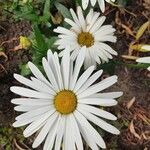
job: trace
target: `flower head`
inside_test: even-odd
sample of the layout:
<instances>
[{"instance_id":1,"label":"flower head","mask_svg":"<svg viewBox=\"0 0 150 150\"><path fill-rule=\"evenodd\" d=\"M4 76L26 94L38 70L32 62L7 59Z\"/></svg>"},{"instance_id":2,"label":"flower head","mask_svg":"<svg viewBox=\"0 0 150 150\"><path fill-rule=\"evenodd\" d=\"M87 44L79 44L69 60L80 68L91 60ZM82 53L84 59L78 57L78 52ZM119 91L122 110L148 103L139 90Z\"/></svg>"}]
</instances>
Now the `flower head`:
<instances>
[{"instance_id":1,"label":"flower head","mask_svg":"<svg viewBox=\"0 0 150 150\"><path fill-rule=\"evenodd\" d=\"M105 10L105 1L109 3L114 2L115 2L115 0L82 0L82 6L84 10L88 7L89 3L90 2L93 7L94 7L94 6L96 3L98 1L99 6L102 12L106 11Z\"/></svg>"},{"instance_id":2,"label":"flower head","mask_svg":"<svg viewBox=\"0 0 150 150\"><path fill-rule=\"evenodd\" d=\"M136 61L140 63L145 63L150 64L150 57L141 57L143 58L138 58ZM150 65L147 69L150 71Z\"/></svg>"},{"instance_id":3,"label":"flower head","mask_svg":"<svg viewBox=\"0 0 150 150\"><path fill-rule=\"evenodd\" d=\"M83 146L82 137L92 149L96 150L98 147L105 148L105 143L100 135L90 123L92 122L99 127L110 133L115 134L119 134L119 130L102 119L103 118L110 120L116 120L117 118L112 114L104 110L97 107L98 106L113 106L117 104L117 102L114 98L120 97L122 94L122 92L118 92L102 93L101 91L107 88L117 82L117 76L112 76L107 78L102 81L95 84L93 83L102 75L102 70L98 71L93 74L92 73L94 70L94 66L89 67L80 77L79 74L84 61L85 49L84 47L81 52L77 57L75 64L71 61L69 50L65 49L62 59L60 64L57 53L52 54L50 50L48 51L47 58L43 58L43 62L42 60L44 70L47 77L44 76L35 65L30 62L28 64L34 76L29 79L17 74L13 75L19 82L29 87L28 88L15 86L11 87L11 91L23 97L21 98L14 98L11 102L17 105L14 109L19 112L23 112L23 114L19 115L13 125L14 127L18 127L28 125L23 134L27 137L33 134L39 130L39 132L32 146L34 148L41 144L45 139L44 150L50 150L54 147L55 150L60 150L62 144L64 149L65 150L71 150L76 149L83 150Z\"/></svg>"},{"instance_id":4,"label":"flower head","mask_svg":"<svg viewBox=\"0 0 150 150\"><path fill-rule=\"evenodd\" d=\"M58 45L58 49L65 49L68 44L71 48L72 53L71 56L73 60L80 54L81 48L85 46L86 47L86 51L84 63L85 68L87 68L92 65L96 66L96 63L101 64L99 63L108 62L110 58L111 59L113 58L112 55L117 55L117 52L112 49L108 44L104 43L105 42L116 42L116 38L114 34L115 29L110 25L102 25L107 17L103 16L99 17L100 13L94 12L92 8L86 17L87 18L84 18L83 13L81 7L77 7L77 16L75 13L72 9L70 11L72 15L73 19L73 21L67 18L65 20L67 23L71 25L71 29L67 29L63 27L57 27L57 28L53 30L58 33L60 33L60 35L58 35L59 39L57 40L55 44ZM63 54L63 50L60 54L61 57Z\"/></svg>"}]
</instances>

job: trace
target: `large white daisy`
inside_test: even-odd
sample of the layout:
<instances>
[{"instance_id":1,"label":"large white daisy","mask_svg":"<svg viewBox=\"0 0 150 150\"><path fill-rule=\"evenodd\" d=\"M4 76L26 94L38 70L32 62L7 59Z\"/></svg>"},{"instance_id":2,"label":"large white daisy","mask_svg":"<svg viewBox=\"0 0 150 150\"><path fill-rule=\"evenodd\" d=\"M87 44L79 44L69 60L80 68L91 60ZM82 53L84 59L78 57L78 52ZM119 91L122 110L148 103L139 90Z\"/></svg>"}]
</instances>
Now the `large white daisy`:
<instances>
[{"instance_id":1,"label":"large white daisy","mask_svg":"<svg viewBox=\"0 0 150 150\"><path fill-rule=\"evenodd\" d=\"M135 61L141 63L145 63L150 64L150 57L141 57L143 58L139 58ZM150 71L150 65L147 69Z\"/></svg>"},{"instance_id":2,"label":"large white daisy","mask_svg":"<svg viewBox=\"0 0 150 150\"><path fill-rule=\"evenodd\" d=\"M113 58L112 55L117 55L117 52L112 49L108 44L104 43L105 42L116 42L116 36L114 36L114 33L115 29L111 26L113 25L102 25L107 17L103 16L99 17L100 13L96 12L94 12L92 8L86 17L87 18L84 18L83 13L81 7L77 7L77 16L75 13L72 9L70 11L73 18L73 21L65 17L65 21L71 26L70 30L63 27L58 27L53 31L60 34L58 35L59 39L57 40L55 44L58 45L58 49L62 50L66 48L69 45L71 48L72 53L71 55L72 59L75 59L80 52L82 47L86 46L86 52L84 64L85 68L87 68L92 65L96 66L96 63L101 64L99 63L108 62L110 58L111 59ZM60 54L61 57L63 54L63 50Z\"/></svg>"},{"instance_id":3,"label":"large white daisy","mask_svg":"<svg viewBox=\"0 0 150 150\"><path fill-rule=\"evenodd\" d=\"M114 0L82 0L82 6L84 10L88 7L89 3L90 2L93 7L94 7L97 1L98 1L99 6L102 12L106 11L105 10L105 1L109 3L114 2L116 1Z\"/></svg>"},{"instance_id":4,"label":"large white daisy","mask_svg":"<svg viewBox=\"0 0 150 150\"><path fill-rule=\"evenodd\" d=\"M33 143L32 148L39 146L45 139L44 150L50 150L53 148L56 150L60 150L62 145L64 150L84 150L83 145L82 136L92 150L97 150L100 148L98 147L105 148L106 146L100 134L96 130L90 123L91 122L104 130L113 134L119 134L119 130L102 119L103 118L110 120L116 120L117 118L112 114L100 108L99 106L113 106L117 104L117 101L113 98L119 98L122 94L122 92L117 92L103 93L99 92L105 89L117 82L117 76L112 76L107 78L100 82L96 83L94 82L102 75L102 70L96 72L92 74L94 70L94 66L89 67L81 76L78 76L84 61L85 50L84 48L78 56L76 61L74 65L71 61L69 51L65 50L60 65L57 53L52 54L52 53L49 49L47 57L42 60L44 70L47 77L42 74L35 65L30 62L28 63L29 67L32 72L34 76L29 79L17 74L14 75L15 79L22 83L30 88L15 86L11 87L11 91L23 97L19 98L12 99L11 103L18 105L14 108L16 111L23 112L23 114L19 115L13 125L14 127L18 127L28 125L23 133L25 137L29 137L36 132L39 131L39 132Z\"/></svg>"}]
</instances>

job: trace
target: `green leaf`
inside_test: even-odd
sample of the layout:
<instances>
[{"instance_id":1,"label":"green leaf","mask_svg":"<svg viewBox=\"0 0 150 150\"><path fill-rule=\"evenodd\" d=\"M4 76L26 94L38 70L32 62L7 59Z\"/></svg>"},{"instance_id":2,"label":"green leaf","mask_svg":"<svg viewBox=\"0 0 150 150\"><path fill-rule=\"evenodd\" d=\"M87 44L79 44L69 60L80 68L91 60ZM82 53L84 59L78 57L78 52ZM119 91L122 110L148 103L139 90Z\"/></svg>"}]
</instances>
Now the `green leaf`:
<instances>
[{"instance_id":1,"label":"green leaf","mask_svg":"<svg viewBox=\"0 0 150 150\"><path fill-rule=\"evenodd\" d=\"M51 0L46 0L45 3L43 12L43 16L48 19L50 18L50 4Z\"/></svg>"},{"instance_id":2,"label":"green leaf","mask_svg":"<svg viewBox=\"0 0 150 150\"><path fill-rule=\"evenodd\" d=\"M21 75L26 76L30 74L31 72L27 64L21 64L19 67L19 68L21 71Z\"/></svg>"},{"instance_id":3,"label":"green leaf","mask_svg":"<svg viewBox=\"0 0 150 150\"><path fill-rule=\"evenodd\" d=\"M61 3L55 2L55 4L54 4L56 8L60 11L64 18L72 18L69 10L67 9L69 8L67 8L63 5Z\"/></svg>"},{"instance_id":4,"label":"green leaf","mask_svg":"<svg viewBox=\"0 0 150 150\"><path fill-rule=\"evenodd\" d=\"M37 25L34 25L33 28L34 33L35 37L36 45L38 48L38 52L42 54L43 51L48 50L48 47L46 41L45 43L45 38L44 37L40 31Z\"/></svg>"}]
</instances>

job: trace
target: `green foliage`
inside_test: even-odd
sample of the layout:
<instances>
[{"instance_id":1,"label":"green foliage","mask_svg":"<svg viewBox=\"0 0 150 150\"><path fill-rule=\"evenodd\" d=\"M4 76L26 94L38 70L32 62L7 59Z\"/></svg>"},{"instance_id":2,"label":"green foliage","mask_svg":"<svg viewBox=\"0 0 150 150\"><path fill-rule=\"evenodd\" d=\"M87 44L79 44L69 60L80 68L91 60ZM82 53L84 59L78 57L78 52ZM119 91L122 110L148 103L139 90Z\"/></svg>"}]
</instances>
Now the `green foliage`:
<instances>
[{"instance_id":1,"label":"green foliage","mask_svg":"<svg viewBox=\"0 0 150 150\"><path fill-rule=\"evenodd\" d=\"M11 146L13 142L14 138L18 140L20 141L18 142L23 142L25 139L22 134L23 130L21 128L16 130L17 129L15 129L11 127L4 127L2 128L1 126L0 131L0 147L5 149L6 150L11 150L12 148Z\"/></svg>"}]
</instances>

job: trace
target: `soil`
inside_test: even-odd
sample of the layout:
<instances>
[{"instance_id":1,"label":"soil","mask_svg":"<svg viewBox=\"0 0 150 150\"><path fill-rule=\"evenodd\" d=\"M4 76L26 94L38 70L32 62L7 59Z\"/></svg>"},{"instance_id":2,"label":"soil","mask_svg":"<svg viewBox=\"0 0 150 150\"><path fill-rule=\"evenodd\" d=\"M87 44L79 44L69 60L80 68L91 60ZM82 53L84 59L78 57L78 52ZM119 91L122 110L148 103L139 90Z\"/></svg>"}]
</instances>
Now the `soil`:
<instances>
[{"instance_id":1,"label":"soil","mask_svg":"<svg viewBox=\"0 0 150 150\"><path fill-rule=\"evenodd\" d=\"M118 137L108 134L104 137L107 144L107 149L120 150L150 150L150 74L147 70L143 69L137 69L129 68L123 65L116 66L114 74L116 74L119 78L118 83L108 90L117 91L123 91L124 95L119 99L119 104L115 107L108 110L114 112L118 118L118 122L114 125L121 129L121 133ZM31 58L30 52L27 50L23 50L13 51L13 48L18 45L18 39L20 35L26 36L30 35L32 29L30 23L23 21L15 23L11 23L8 21L0 23L0 25L4 28L0 28L0 46L2 43L2 47L7 57L1 56L0 59L0 126L2 127L11 126L11 124L14 120L16 114L13 110L13 106L10 102L12 98L17 96L9 91L10 86L18 84L13 78L13 73L20 73L19 64L28 62ZM134 62L122 58L121 55L127 55L129 52L129 45L134 39L127 30L120 25L124 24L132 30L134 34L135 34L139 27L145 22L150 15L148 9L145 9L143 5L141 0L137 1L133 1L126 9L111 8L110 10L108 5L106 14L108 18L107 22L111 22L117 30L116 34L118 38L118 42L112 46L119 52L119 56L114 59L119 61L123 61L126 63L134 63ZM146 32L139 42L150 43L150 35L148 31ZM29 140L25 141L25 144L29 147L31 147L31 144L34 138L33 137ZM137 53L133 53L133 55L138 56L138 55L142 56L144 54ZM121 22L121 24L116 20L117 16ZM103 77L109 76L106 72ZM133 104L129 107L128 106L133 100ZM133 127L134 126L135 132L133 132ZM39 150L42 148L38 148Z\"/></svg>"}]
</instances>

